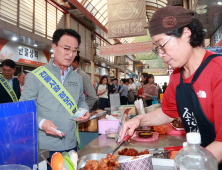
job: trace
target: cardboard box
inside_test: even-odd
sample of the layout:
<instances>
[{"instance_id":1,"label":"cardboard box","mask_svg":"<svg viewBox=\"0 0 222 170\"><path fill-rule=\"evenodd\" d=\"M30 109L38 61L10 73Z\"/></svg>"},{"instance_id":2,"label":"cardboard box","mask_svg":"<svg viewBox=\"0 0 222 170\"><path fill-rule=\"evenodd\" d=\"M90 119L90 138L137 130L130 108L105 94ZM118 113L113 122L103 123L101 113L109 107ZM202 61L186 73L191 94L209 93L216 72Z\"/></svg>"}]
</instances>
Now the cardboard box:
<instances>
[{"instance_id":1,"label":"cardboard box","mask_svg":"<svg viewBox=\"0 0 222 170\"><path fill-rule=\"evenodd\" d=\"M108 129L112 129L110 128L115 129L117 130L118 128L118 126L120 119L116 120L109 120L105 118L101 119L98 121L98 128L99 134L105 134L105 131Z\"/></svg>"},{"instance_id":2,"label":"cardboard box","mask_svg":"<svg viewBox=\"0 0 222 170\"><path fill-rule=\"evenodd\" d=\"M126 108L131 108L131 110L129 111L131 115L136 115L136 110L135 105L122 105L119 107L124 107L124 110L128 109Z\"/></svg>"},{"instance_id":3,"label":"cardboard box","mask_svg":"<svg viewBox=\"0 0 222 170\"><path fill-rule=\"evenodd\" d=\"M99 120L106 117L106 115L103 115L103 116L96 118L84 123L79 125L79 131L86 132L98 132L98 120Z\"/></svg>"}]
</instances>

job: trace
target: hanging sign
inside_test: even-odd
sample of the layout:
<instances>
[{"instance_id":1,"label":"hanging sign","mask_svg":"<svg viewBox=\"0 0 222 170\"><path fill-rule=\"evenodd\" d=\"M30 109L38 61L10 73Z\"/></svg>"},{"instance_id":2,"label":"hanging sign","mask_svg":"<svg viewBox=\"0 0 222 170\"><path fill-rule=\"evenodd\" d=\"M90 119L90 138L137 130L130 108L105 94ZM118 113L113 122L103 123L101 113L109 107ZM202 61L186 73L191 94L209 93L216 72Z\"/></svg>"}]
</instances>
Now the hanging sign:
<instances>
[{"instance_id":1,"label":"hanging sign","mask_svg":"<svg viewBox=\"0 0 222 170\"><path fill-rule=\"evenodd\" d=\"M105 56L117 56L130 54L143 53L151 51L154 47L152 42L151 41L147 41L145 42L136 43L126 44L113 45L105 46L100 46L99 49L99 55L100 57Z\"/></svg>"},{"instance_id":2,"label":"hanging sign","mask_svg":"<svg viewBox=\"0 0 222 170\"><path fill-rule=\"evenodd\" d=\"M131 37L145 35L147 34L147 29L143 27L147 27L146 18L146 5L145 0L132 0L128 1L124 0L109 0L107 1L108 15L108 38L110 39L126 37Z\"/></svg>"},{"instance_id":3,"label":"hanging sign","mask_svg":"<svg viewBox=\"0 0 222 170\"><path fill-rule=\"evenodd\" d=\"M158 76L169 75L168 71L167 70L169 69L143 69L143 72L147 72L149 74L153 74L154 76Z\"/></svg>"},{"instance_id":4,"label":"hanging sign","mask_svg":"<svg viewBox=\"0 0 222 170\"><path fill-rule=\"evenodd\" d=\"M116 69L110 69L110 78L115 78L116 76Z\"/></svg>"}]
</instances>

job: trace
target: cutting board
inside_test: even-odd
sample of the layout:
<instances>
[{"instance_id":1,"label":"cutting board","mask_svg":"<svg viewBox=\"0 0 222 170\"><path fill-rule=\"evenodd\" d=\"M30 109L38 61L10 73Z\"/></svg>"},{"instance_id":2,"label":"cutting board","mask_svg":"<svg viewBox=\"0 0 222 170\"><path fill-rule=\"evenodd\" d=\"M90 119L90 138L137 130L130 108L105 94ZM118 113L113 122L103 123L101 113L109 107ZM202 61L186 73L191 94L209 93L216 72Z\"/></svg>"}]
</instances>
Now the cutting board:
<instances>
[{"instance_id":1,"label":"cutting board","mask_svg":"<svg viewBox=\"0 0 222 170\"><path fill-rule=\"evenodd\" d=\"M171 135L185 135L186 134L185 130L176 130L171 124L167 124L168 128L166 134Z\"/></svg>"}]
</instances>

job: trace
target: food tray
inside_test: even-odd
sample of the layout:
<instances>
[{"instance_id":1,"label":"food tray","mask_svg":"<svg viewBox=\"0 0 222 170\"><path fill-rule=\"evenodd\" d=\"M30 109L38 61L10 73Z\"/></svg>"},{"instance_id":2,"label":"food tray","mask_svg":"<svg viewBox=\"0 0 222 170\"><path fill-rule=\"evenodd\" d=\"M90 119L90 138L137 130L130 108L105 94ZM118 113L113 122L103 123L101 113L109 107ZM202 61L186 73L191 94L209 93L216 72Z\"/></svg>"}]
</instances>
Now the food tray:
<instances>
[{"instance_id":1,"label":"food tray","mask_svg":"<svg viewBox=\"0 0 222 170\"><path fill-rule=\"evenodd\" d=\"M90 160L96 160L100 162L100 161L102 158L106 158L107 154L91 153L93 154L89 154L84 156L79 159L77 165L78 163L77 168L77 170L79 170L84 167L87 162L88 158ZM121 160L126 159L131 157L128 156L118 156L118 160ZM132 156L131 158L133 158Z\"/></svg>"},{"instance_id":2,"label":"food tray","mask_svg":"<svg viewBox=\"0 0 222 170\"><path fill-rule=\"evenodd\" d=\"M183 128L178 128L173 125L173 123L170 123L175 129L181 131L182 130L186 130Z\"/></svg>"},{"instance_id":3,"label":"food tray","mask_svg":"<svg viewBox=\"0 0 222 170\"><path fill-rule=\"evenodd\" d=\"M152 157L153 169L154 170L174 170L174 160L169 159L153 158ZM92 153L94 154L89 154L84 156L80 158L79 157L78 163L77 170L79 170L84 167L88 159L91 160L98 160L100 163L100 161L102 158L106 158L106 156L107 154ZM122 160L124 159L131 158L133 157L127 156L118 156L118 160ZM116 169L118 169L117 167Z\"/></svg>"}]
</instances>

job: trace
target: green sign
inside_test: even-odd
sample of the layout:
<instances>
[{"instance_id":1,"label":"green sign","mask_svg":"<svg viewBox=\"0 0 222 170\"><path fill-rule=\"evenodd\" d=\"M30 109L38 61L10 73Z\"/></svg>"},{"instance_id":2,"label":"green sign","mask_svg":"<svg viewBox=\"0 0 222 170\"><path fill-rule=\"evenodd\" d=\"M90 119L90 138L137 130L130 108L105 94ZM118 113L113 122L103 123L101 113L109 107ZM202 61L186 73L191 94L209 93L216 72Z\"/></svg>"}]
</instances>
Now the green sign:
<instances>
[{"instance_id":1,"label":"green sign","mask_svg":"<svg viewBox=\"0 0 222 170\"><path fill-rule=\"evenodd\" d=\"M151 51L152 52L150 52L135 54L136 56L136 60L155 60L159 58L158 55L157 55ZM135 43L139 42L152 41L151 37L150 36L148 29L147 31L147 35L145 36L141 36L135 37Z\"/></svg>"},{"instance_id":2,"label":"green sign","mask_svg":"<svg viewBox=\"0 0 222 170\"><path fill-rule=\"evenodd\" d=\"M151 52L147 52L145 53L135 54L136 56L136 60L155 60L159 58L155 53Z\"/></svg>"}]
</instances>

